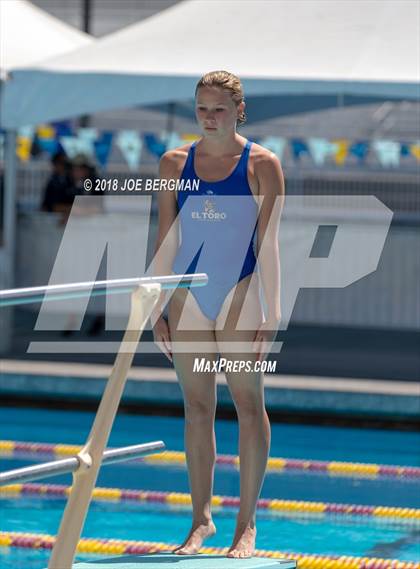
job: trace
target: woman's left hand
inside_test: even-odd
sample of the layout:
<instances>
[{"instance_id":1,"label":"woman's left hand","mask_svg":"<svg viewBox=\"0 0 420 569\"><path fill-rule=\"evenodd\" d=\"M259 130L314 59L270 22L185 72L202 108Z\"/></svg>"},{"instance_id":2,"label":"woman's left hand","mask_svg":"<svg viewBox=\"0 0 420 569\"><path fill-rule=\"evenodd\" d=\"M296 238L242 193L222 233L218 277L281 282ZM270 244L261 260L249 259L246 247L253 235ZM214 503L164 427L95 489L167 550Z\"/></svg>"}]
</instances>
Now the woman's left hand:
<instances>
[{"instance_id":1,"label":"woman's left hand","mask_svg":"<svg viewBox=\"0 0 420 569\"><path fill-rule=\"evenodd\" d=\"M266 359L276 336L278 328L280 322L265 321L260 327L257 331L253 343L253 350L257 355L257 361L262 361Z\"/></svg>"}]
</instances>

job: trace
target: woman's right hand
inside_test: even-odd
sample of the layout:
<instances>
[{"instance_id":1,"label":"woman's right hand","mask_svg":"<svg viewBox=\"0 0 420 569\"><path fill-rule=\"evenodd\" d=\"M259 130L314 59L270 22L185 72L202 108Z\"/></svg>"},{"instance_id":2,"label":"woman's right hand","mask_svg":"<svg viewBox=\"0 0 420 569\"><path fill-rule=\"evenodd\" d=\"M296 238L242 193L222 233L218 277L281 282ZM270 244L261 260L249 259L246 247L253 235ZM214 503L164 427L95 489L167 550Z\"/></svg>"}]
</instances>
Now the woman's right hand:
<instances>
[{"instance_id":1,"label":"woman's right hand","mask_svg":"<svg viewBox=\"0 0 420 569\"><path fill-rule=\"evenodd\" d=\"M160 316L156 321L153 327L153 331L154 341L159 348L172 363L172 348L169 329L168 323L164 317Z\"/></svg>"}]
</instances>

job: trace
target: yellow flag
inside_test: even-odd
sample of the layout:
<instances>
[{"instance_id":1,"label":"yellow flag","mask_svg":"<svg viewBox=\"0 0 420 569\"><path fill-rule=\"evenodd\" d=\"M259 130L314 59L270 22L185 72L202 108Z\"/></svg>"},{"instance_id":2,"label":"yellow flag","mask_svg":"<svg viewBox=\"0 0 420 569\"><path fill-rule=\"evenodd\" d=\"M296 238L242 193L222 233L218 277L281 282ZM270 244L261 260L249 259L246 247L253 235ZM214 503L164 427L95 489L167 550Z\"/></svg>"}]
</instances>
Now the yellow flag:
<instances>
[{"instance_id":1,"label":"yellow flag","mask_svg":"<svg viewBox=\"0 0 420 569\"><path fill-rule=\"evenodd\" d=\"M336 148L337 148L336 152L334 154L334 159L336 164L339 165L345 164L344 163L348 154L349 141L346 139L340 139L336 140L332 140L333 144L336 144Z\"/></svg>"},{"instance_id":2,"label":"yellow flag","mask_svg":"<svg viewBox=\"0 0 420 569\"><path fill-rule=\"evenodd\" d=\"M31 151L32 142L31 138L27 137L18 136L17 138L16 153L20 160L25 161L29 160Z\"/></svg>"},{"instance_id":3,"label":"yellow flag","mask_svg":"<svg viewBox=\"0 0 420 569\"><path fill-rule=\"evenodd\" d=\"M417 160L420 160L420 142L418 143L417 143L410 145L410 150L412 155L416 157Z\"/></svg>"},{"instance_id":4,"label":"yellow flag","mask_svg":"<svg viewBox=\"0 0 420 569\"><path fill-rule=\"evenodd\" d=\"M48 125L39 125L37 129L37 134L39 138L44 139L53 139L55 136L55 130L52 126Z\"/></svg>"}]
</instances>

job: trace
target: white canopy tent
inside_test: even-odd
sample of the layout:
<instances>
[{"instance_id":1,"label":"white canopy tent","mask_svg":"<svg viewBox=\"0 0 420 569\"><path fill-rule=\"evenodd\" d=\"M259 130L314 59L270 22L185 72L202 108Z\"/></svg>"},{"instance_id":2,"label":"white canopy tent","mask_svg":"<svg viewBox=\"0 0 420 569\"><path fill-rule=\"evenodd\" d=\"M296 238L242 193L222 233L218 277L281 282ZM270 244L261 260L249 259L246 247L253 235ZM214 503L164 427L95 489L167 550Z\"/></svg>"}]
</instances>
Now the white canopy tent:
<instances>
[{"instance_id":1,"label":"white canopy tent","mask_svg":"<svg viewBox=\"0 0 420 569\"><path fill-rule=\"evenodd\" d=\"M0 94L3 99L8 77L7 73L12 70L35 65L41 60L57 56L78 48L85 47L94 42L94 38L64 23L60 20L49 15L26 0L0 1L0 79L6 79L0 82ZM10 131L6 135L5 154L4 203L4 238L3 243L0 247L0 288L13 286L13 282L15 235L15 184L16 162L16 140L14 132ZM4 332L1 336L0 349L6 349L9 340L6 326L4 326ZM2 318L6 318L4 311Z\"/></svg>"},{"instance_id":2,"label":"white canopy tent","mask_svg":"<svg viewBox=\"0 0 420 569\"><path fill-rule=\"evenodd\" d=\"M14 72L6 86L3 107L3 125L8 128L112 109L186 99L191 97L198 77L211 69L227 69L239 75L243 81L246 94L355 94L408 99L416 99L419 93L420 56L418 46L420 34L420 4L409 0L365 0L361 3L350 0L298 0L248 0L240 4L235 0L187 0L149 18L70 53Z\"/></svg>"},{"instance_id":3,"label":"white canopy tent","mask_svg":"<svg viewBox=\"0 0 420 569\"><path fill-rule=\"evenodd\" d=\"M7 70L31 66L42 60L58 56L70 51L90 44L93 40L89 35L79 31L45 12L26 0L10 0L0 2L0 72L4 75Z\"/></svg>"}]
</instances>

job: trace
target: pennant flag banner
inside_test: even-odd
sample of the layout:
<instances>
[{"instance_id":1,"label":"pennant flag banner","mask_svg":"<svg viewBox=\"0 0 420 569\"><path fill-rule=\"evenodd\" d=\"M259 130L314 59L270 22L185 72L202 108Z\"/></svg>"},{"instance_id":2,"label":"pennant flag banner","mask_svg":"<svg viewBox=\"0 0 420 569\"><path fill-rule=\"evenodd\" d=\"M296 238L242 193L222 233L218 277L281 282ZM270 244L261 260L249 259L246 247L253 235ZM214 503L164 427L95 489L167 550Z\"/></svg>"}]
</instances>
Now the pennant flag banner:
<instances>
[{"instance_id":1,"label":"pennant flag banner","mask_svg":"<svg viewBox=\"0 0 420 569\"><path fill-rule=\"evenodd\" d=\"M309 154L309 149L304 140L300 139L291 139L291 145L294 158L298 160L300 159L301 155L306 154L310 155Z\"/></svg>"},{"instance_id":2,"label":"pennant flag banner","mask_svg":"<svg viewBox=\"0 0 420 569\"><path fill-rule=\"evenodd\" d=\"M17 132L17 136L20 137L28 138L32 140L35 134L35 128L32 126L27 126L23 127L20 127Z\"/></svg>"},{"instance_id":3,"label":"pennant flag banner","mask_svg":"<svg viewBox=\"0 0 420 569\"><path fill-rule=\"evenodd\" d=\"M286 145L286 139L279 137L266 137L262 139L257 143L273 152L279 159L281 161L283 157L284 150Z\"/></svg>"},{"instance_id":4,"label":"pennant flag banner","mask_svg":"<svg viewBox=\"0 0 420 569\"><path fill-rule=\"evenodd\" d=\"M18 136L17 139L17 144L16 153L19 158L24 162L28 161L31 155L32 139L28 137Z\"/></svg>"},{"instance_id":5,"label":"pennant flag banner","mask_svg":"<svg viewBox=\"0 0 420 569\"><path fill-rule=\"evenodd\" d=\"M420 160L420 141L416 142L418 143L413 144L410 146L411 154L418 160Z\"/></svg>"},{"instance_id":6,"label":"pennant flag banner","mask_svg":"<svg viewBox=\"0 0 420 569\"><path fill-rule=\"evenodd\" d=\"M66 121L60 121L52 124L55 130L55 134L56 138L58 138L66 136L73 136L73 131L71 127L71 123Z\"/></svg>"},{"instance_id":7,"label":"pennant flag banner","mask_svg":"<svg viewBox=\"0 0 420 569\"><path fill-rule=\"evenodd\" d=\"M137 131L129 130L119 132L116 141L116 143L125 159L131 171L139 169L143 144Z\"/></svg>"},{"instance_id":8,"label":"pennant flag banner","mask_svg":"<svg viewBox=\"0 0 420 569\"><path fill-rule=\"evenodd\" d=\"M335 163L338 165L343 165L345 162L348 152L349 141L345 139L341 139L333 141L333 144L335 144L336 150L334 156Z\"/></svg>"},{"instance_id":9,"label":"pennant flag banner","mask_svg":"<svg viewBox=\"0 0 420 569\"><path fill-rule=\"evenodd\" d=\"M70 137L65 136L58 139L64 149L65 152L71 160L73 158L78 154L85 154L92 157L94 151L93 144L90 140L72 136Z\"/></svg>"},{"instance_id":10,"label":"pennant flag banner","mask_svg":"<svg viewBox=\"0 0 420 569\"><path fill-rule=\"evenodd\" d=\"M169 133L163 133L161 137L165 142L166 146L166 150L165 151L174 149L187 143L175 132L171 132Z\"/></svg>"},{"instance_id":11,"label":"pennant flag banner","mask_svg":"<svg viewBox=\"0 0 420 569\"><path fill-rule=\"evenodd\" d=\"M98 135L98 130L95 128L79 128L77 132L78 138L83 141L87 148L90 147L88 152L90 156L94 156L94 143L96 139L97 141Z\"/></svg>"},{"instance_id":12,"label":"pennant flag banner","mask_svg":"<svg viewBox=\"0 0 420 569\"><path fill-rule=\"evenodd\" d=\"M48 153L51 155L53 155L58 151L60 146L59 141L53 138L41 138L37 135L34 140L34 144L38 145L39 149Z\"/></svg>"},{"instance_id":13,"label":"pennant flag banner","mask_svg":"<svg viewBox=\"0 0 420 569\"><path fill-rule=\"evenodd\" d=\"M318 138L308 138L308 144L312 158L317 165L323 165L327 157L333 156L337 153L338 149L338 145L330 142L326 139Z\"/></svg>"},{"instance_id":14,"label":"pennant flag banner","mask_svg":"<svg viewBox=\"0 0 420 569\"><path fill-rule=\"evenodd\" d=\"M363 163L366 159L369 149L369 144L370 143L362 141L364 142L357 142L353 144L349 147L349 151L352 155L356 156L359 160L359 162Z\"/></svg>"},{"instance_id":15,"label":"pennant flag banner","mask_svg":"<svg viewBox=\"0 0 420 569\"><path fill-rule=\"evenodd\" d=\"M36 129L36 133L40 141L41 140L50 140L55 138L55 130L52 126L48 125L41 125Z\"/></svg>"},{"instance_id":16,"label":"pennant flag banner","mask_svg":"<svg viewBox=\"0 0 420 569\"><path fill-rule=\"evenodd\" d=\"M93 142L94 145L95 155L98 162L104 169L108 162L109 157L112 145L113 136L113 132L103 132L101 138Z\"/></svg>"},{"instance_id":17,"label":"pennant flag banner","mask_svg":"<svg viewBox=\"0 0 420 569\"><path fill-rule=\"evenodd\" d=\"M389 140L376 140L372 142L372 146L377 155L378 159L382 166L387 167L398 167L400 164L400 143Z\"/></svg>"},{"instance_id":18,"label":"pennant flag banner","mask_svg":"<svg viewBox=\"0 0 420 569\"><path fill-rule=\"evenodd\" d=\"M160 159L161 156L165 153L166 149L166 144L157 138L155 134L151 133L145 133L144 136L144 140L148 149L150 153L156 156Z\"/></svg>"},{"instance_id":19,"label":"pennant flag banner","mask_svg":"<svg viewBox=\"0 0 420 569\"><path fill-rule=\"evenodd\" d=\"M404 157L409 157L411 153L410 148L411 147L407 144L403 143L401 145L401 156Z\"/></svg>"},{"instance_id":20,"label":"pennant flag banner","mask_svg":"<svg viewBox=\"0 0 420 569\"><path fill-rule=\"evenodd\" d=\"M21 160L25 162L31 158L32 152L32 146L35 134L35 126L24 126L17 129L16 146L16 154L19 158ZM40 153L41 149L37 152Z\"/></svg>"},{"instance_id":21,"label":"pennant flag banner","mask_svg":"<svg viewBox=\"0 0 420 569\"><path fill-rule=\"evenodd\" d=\"M56 131L54 127L50 125L46 124L47 125L40 125L36 128L35 132L32 132L33 140L31 151L31 156L36 156L43 152L45 152L51 155L55 154L59 148L59 143L56 137ZM28 132L30 132L30 128L26 127Z\"/></svg>"},{"instance_id":22,"label":"pennant flag banner","mask_svg":"<svg viewBox=\"0 0 420 569\"><path fill-rule=\"evenodd\" d=\"M109 163L114 140L130 170L138 170L145 147L157 161L167 151L199 139L201 135L194 133L162 132L158 134L150 132L144 133L132 130L122 130L116 133L109 131L98 132L97 128L83 128L73 129L69 121L61 121L36 127L29 126L20 128L18 132L16 152L20 159L25 161L44 153L51 155L59 151L64 151L71 160L79 153L94 159L105 169ZM317 166L324 166L331 160L338 166L345 166L349 156L356 158L359 165L364 165L371 149L377 162L384 168L401 167L401 158L413 158L420 162L420 140L412 143L381 139L369 141L353 141L344 138L333 140L317 137L287 139L275 136L257 137L247 136L251 142L255 142L272 151L283 162L286 148L290 148L285 160L290 160L290 156L296 161L300 161L303 156L309 156ZM354 164L354 159L349 162Z\"/></svg>"},{"instance_id":23,"label":"pennant flag banner","mask_svg":"<svg viewBox=\"0 0 420 569\"><path fill-rule=\"evenodd\" d=\"M191 143L200 138L199 135L193 134L188 133L179 135L175 132L171 132L167 133L165 132L161 134L161 139L165 141L166 147L165 151L173 149L186 144Z\"/></svg>"},{"instance_id":24,"label":"pennant flag banner","mask_svg":"<svg viewBox=\"0 0 420 569\"><path fill-rule=\"evenodd\" d=\"M79 128L77 132L80 139L89 140L93 143L93 141L97 138L98 134L98 130L95 128L89 128L83 127L85 128Z\"/></svg>"}]
</instances>

